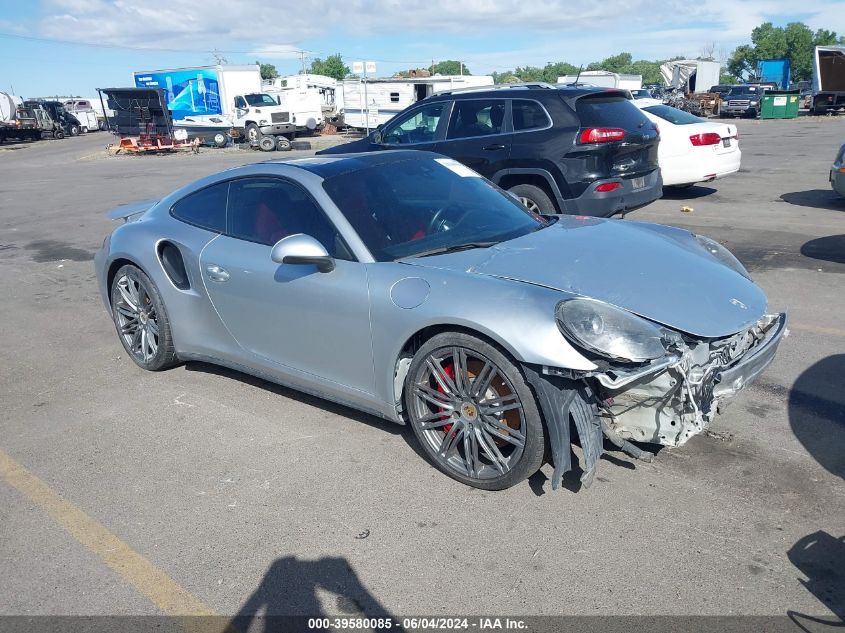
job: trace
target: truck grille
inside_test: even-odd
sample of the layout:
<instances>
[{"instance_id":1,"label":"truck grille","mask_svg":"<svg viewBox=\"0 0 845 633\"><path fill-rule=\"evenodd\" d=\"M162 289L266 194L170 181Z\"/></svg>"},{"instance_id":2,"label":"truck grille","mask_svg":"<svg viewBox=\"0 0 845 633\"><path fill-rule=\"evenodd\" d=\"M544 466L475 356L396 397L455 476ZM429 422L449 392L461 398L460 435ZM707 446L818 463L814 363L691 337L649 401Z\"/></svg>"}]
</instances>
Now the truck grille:
<instances>
[{"instance_id":1,"label":"truck grille","mask_svg":"<svg viewBox=\"0 0 845 633\"><path fill-rule=\"evenodd\" d=\"M279 113L275 112L271 114L271 123L286 123L290 121L290 112L283 112Z\"/></svg>"},{"instance_id":2,"label":"truck grille","mask_svg":"<svg viewBox=\"0 0 845 633\"><path fill-rule=\"evenodd\" d=\"M749 100L745 99L746 100L729 100L728 105L731 107L745 107L749 106Z\"/></svg>"}]
</instances>

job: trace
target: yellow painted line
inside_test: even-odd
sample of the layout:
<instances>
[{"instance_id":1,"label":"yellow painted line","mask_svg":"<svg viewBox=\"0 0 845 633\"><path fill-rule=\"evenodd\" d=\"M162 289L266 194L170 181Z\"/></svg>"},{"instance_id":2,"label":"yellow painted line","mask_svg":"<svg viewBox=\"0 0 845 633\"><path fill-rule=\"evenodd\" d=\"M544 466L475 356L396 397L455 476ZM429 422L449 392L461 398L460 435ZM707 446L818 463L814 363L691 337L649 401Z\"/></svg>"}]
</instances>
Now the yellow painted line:
<instances>
[{"instance_id":1,"label":"yellow painted line","mask_svg":"<svg viewBox=\"0 0 845 633\"><path fill-rule=\"evenodd\" d=\"M196 598L161 570L101 524L55 492L44 482L0 449L0 477L44 510L79 542L90 550L152 602L165 614L173 616L217 616L216 612ZM187 629L209 630L209 621L204 618L185 618L182 624ZM220 629L226 629L225 623Z\"/></svg>"},{"instance_id":2,"label":"yellow painted line","mask_svg":"<svg viewBox=\"0 0 845 633\"><path fill-rule=\"evenodd\" d=\"M810 332L813 333L837 336L845 337L845 330L837 328L824 327L820 326L815 326L798 323L790 322L788 326L791 329Z\"/></svg>"}]
</instances>

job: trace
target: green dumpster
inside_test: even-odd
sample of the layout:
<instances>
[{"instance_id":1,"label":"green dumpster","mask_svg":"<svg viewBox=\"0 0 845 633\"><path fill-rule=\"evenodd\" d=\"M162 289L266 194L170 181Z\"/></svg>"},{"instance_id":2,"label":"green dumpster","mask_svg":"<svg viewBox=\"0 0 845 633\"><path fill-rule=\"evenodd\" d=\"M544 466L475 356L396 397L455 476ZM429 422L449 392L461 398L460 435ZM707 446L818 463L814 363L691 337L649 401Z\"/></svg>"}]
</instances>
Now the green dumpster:
<instances>
[{"instance_id":1,"label":"green dumpster","mask_svg":"<svg viewBox=\"0 0 845 633\"><path fill-rule=\"evenodd\" d=\"M769 91L765 92L761 100L760 109L760 113L761 119L787 119L796 118L798 115L800 96L800 91Z\"/></svg>"}]
</instances>

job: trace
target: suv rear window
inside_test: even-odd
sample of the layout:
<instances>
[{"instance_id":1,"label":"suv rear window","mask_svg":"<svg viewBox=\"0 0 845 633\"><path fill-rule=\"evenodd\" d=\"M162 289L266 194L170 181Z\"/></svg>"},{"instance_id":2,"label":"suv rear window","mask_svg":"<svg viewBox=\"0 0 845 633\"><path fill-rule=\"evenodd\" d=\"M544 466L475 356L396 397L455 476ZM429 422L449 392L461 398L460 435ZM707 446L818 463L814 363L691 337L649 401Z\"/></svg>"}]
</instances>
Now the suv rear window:
<instances>
[{"instance_id":1,"label":"suv rear window","mask_svg":"<svg viewBox=\"0 0 845 633\"><path fill-rule=\"evenodd\" d=\"M583 97L576 101L576 110L581 122L581 127L614 127L629 130L637 130L646 119L636 106L622 96L604 96L600 94Z\"/></svg>"}]
</instances>

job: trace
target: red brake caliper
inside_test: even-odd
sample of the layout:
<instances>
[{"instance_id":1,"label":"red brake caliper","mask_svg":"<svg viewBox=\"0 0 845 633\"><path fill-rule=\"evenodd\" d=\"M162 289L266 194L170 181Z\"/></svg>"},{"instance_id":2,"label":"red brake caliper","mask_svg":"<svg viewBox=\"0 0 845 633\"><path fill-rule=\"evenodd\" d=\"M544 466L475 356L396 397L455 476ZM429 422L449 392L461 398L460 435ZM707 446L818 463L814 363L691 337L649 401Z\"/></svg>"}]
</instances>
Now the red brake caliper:
<instances>
[{"instance_id":1,"label":"red brake caliper","mask_svg":"<svg viewBox=\"0 0 845 633\"><path fill-rule=\"evenodd\" d=\"M443 368L444 373L451 379L454 380L455 375L454 372L454 367L452 363L450 363ZM448 423L443 426L444 432L448 435L451 430L453 425L452 423ZM445 390L441 384L437 381L437 391L441 393L445 393ZM441 407L439 411L445 413L445 409Z\"/></svg>"}]
</instances>

